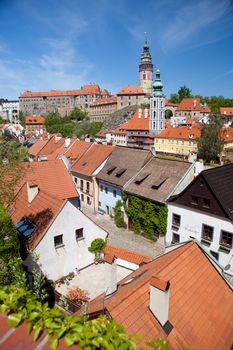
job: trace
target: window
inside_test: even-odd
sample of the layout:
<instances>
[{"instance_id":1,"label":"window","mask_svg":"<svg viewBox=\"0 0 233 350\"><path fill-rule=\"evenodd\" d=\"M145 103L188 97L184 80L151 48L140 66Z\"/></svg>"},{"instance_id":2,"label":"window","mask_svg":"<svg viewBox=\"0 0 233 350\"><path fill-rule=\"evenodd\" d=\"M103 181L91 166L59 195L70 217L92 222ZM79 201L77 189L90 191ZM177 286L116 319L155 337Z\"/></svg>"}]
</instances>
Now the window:
<instances>
[{"instance_id":1,"label":"window","mask_svg":"<svg viewBox=\"0 0 233 350\"><path fill-rule=\"evenodd\" d=\"M99 200L98 205L100 208L101 206L101 202Z\"/></svg>"},{"instance_id":2,"label":"window","mask_svg":"<svg viewBox=\"0 0 233 350\"><path fill-rule=\"evenodd\" d=\"M206 198L203 198L203 207L208 208L210 208L210 199Z\"/></svg>"},{"instance_id":3,"label":"window","mask_svg":"<svg viewBox=\"0 0 233 350\"><path fill-rule=\"evenodd\" d=\"M180 241L180 236L178 234L174 233L173 234L172 243L175 244L175 243L179 243Z\"/></svg>"},{"instance_id":4,"label":"window","mask_svg":"<svg viewBox=\"0 0 233 350\"><path fill-rule=\"evenodd\" d=\"M113 196L116 197L116 190L113 190Z\"/></svg>"},{"instance_id":5,"label":"window","mask_svg":"<svg viewBox=\"0 0 233 350\"><path fill-rule=\"evenodd\" d=\"M104 186L100 185L100 191L103 192L103 187Z\"/></svg>"},{"instance_id":6,"label":"window","mask_svg":"<svg viewBox=\"0 0 233 350\"><path fill-rule=\"evenodd\" d=\"M76 241L82 240L84 238L83 235L83 228L78 228L80 229L76 229L75 232Z\"/></svg>"},{"instance_id":7,"label":"window","mask_svg":"<svg viewBox=\"0 0 233 350\"><path fill-rule=\"evenodd\" d=\"M78 182L78 180L75 176L74 178L75 184L79 183Z\"/></svg>"},{"instance_id":8,"label":"window","mask_svg":"<svg viewBox=\"0 0 233 350\"><path fill-rule=\"evenodd\" d=\"M63 235L57 235L59 236L55 236L54 239L54 244L55 248L62 247L64 245L63 242Z\"/></svg>"},{"instance_id":9,"label":"window","mask_svg":"<svg viewBox=\"0 0 233 350\"><path fill-rule=\"evenodd\" d=\"M108 216L110 213L110 211L109 206L106 205L106 209Z\"/></svg>"},{"instance_id":10,"label":"window","mask_svg":"<svg viewBox=\"0 0 233 350\"><path fill-rule=\"evenodd\" d=\"M221 233L220 244L221 248L224 248L225 250L229 250L229 252L232 247L233 235L233 234L229 232L225 231L222 230Z\"/></svg>"},{"instance_id":11,"label":"window","mask_svg":"<svg viewBox=\"0 0 233 350\"><path fill-rule=\"evenodd\" d=\"M80 187L82 191L83 189L83 180L80 181Z\"/></svg>"},{"instance_id":12,"label":"window","mask_svg":"<svg viewBox=\"0 0 233 350\"><path fill-rule=\"evenodd\" d=\"M202 240L210 242L213 240L213 234L214 228L210 226L203 224L202 229Z\"/></svg>"},{"instance_id":13,"label":"window","mask_svg":"<svg viewBox=\"0 0 233 350\"><path fill-rule=\"evenodd\" d=\"M198 203L198 197L194 196L191 196L191 204L196 205L197 207Z\"/></svg>"},{"instance_id":14,"label":"window","mask_svg":"<svg viewBox=\"0 0 233 350\"><path fill-rule=\"evenodd\" d=\"M90 205L91 205L91 200L89 196L87 196L87 204Z\"/></svg>"},{"instance_id":15,"label":"window","mask_svg":"<svg viewBox=\"0 0 233 350\"><path fill-rule=\"evenodd\" d=\"M219 253L215 252L211 250L210 251L211 255L217 260L219 260Z\"/></svg>"},{"instance_id":16,"label":"window","mask_svg":"<svg viewBox=\"0 0 233 350\"><path fill-rule=\"evenodd\" d=\"M90 183L88 182L86 182L86 192L89 193L90 191Z\"/></svg>"},{"instance_id":17,"label":"window","mask_svg":"<svg viewBox=\"0 0 233 350\"><path fill-rule=\"evenodd\" d=\"M82 203L84 200L84 196L85 195L81 194L81 199Z\"/></svg>"},{"instance_id":18,"label":"window","mask_svg":"<svg viewBox=\"0 0 233 350\"><path fill-rule=\"evenodd\" d=\"M176 214L173 214L172 219L172 225L176 226L177 227L181 226L180 225L181 218L180 215Z\"/></svg>"},{"instance_id":19,"label":"window","mask_svg":"<svg viewBox=\"0 0 233 350\"><path fill-rule=\"evenodd\" d=\"M108 191L108 188L106 186L105 188L105 192L107 195Z\"/></svg>"}]
</instances>

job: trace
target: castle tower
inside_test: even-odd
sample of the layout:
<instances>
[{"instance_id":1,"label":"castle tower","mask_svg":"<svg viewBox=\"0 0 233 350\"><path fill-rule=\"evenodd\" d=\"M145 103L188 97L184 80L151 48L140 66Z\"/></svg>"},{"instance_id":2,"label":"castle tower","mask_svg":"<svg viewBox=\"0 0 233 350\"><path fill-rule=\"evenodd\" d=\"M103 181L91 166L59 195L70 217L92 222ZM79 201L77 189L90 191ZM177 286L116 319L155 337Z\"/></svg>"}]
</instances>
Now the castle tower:
<instances>
[{"instance_id":1,"label":"castle tower","mask_svg":"<svg viewBox=\"0 0 233 350\"><path fill-rule=\"evenodd\" d=\"M153 74L153 67L151 55L149 50L149 46L147 42L147 39L145 39L145 42L141 56L141 61L139 65L139 84L145 93L152 95Z\"/></svg>"},{"instance_id":2,"label":"castle tower","mask_svg":"<svg viewBox=\"0 0 233 350\"><path fill-rule=\"evenodd\" d=\"M165 127L165 99L163 93L163 85L160 78L160 71L158 68L156 71L156 76L155 80L153 84L153 95L150 100L150 133L157 134L159 134Z\"/></svg>"}]
</instances>

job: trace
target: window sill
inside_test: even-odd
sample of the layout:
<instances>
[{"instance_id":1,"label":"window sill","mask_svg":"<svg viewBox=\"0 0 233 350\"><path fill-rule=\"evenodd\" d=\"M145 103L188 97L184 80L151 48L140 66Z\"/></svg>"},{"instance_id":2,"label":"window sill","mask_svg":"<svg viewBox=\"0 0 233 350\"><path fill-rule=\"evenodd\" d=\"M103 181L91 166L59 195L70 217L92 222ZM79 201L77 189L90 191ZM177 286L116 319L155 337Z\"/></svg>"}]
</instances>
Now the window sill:
<instances>
[{"instance_id":1,"label":"window sill","mask_svg":"<svg viewBox=\"0 0 233 350\"><path fill-rule=\"evenodd\" d=\"M55 249L57 249L61 248L65 246L66 245L63 244L55 246Z\"/></svg>"},{"instance_id":2,"label":"window sill","mask_svg":"<svg viewBox=\"0 0 233 350\"><path fill-rule=\"evenodd\" d=\"M211 245L212 241L207 239L202 238L201 241L202 244L209 246Z\"/></svg>"},{"instance_id":3,"label":"window sill","mask_svg":"<svg viewBox=\"0 0 233 350\"><path fill-rule=\"evenodd\" d=\"M173 224L172 223L172 228L174 231L178 231L180 227L180 226Z\"/></svg>"},{"instance_id":4,"label":"window sill","mask_svg":"<svg viewBox=\"0 0 233 350\"><path fill-rule=\"evenodd\" d=\"M84 237L80 237L82 238L76 238L77 243L78 242L84 240Z\"/></svg>"},{"instance_id":5,"label":"window sill","mask_svg":"<svg viewBox=\"0 0 233 350\"><path fill-rule=\"evenodd\" d=\"M220 245L219 250L220 251L222 251L228 253L231 251L231 247L229 246Z\"/></svg>"}]
</instances>

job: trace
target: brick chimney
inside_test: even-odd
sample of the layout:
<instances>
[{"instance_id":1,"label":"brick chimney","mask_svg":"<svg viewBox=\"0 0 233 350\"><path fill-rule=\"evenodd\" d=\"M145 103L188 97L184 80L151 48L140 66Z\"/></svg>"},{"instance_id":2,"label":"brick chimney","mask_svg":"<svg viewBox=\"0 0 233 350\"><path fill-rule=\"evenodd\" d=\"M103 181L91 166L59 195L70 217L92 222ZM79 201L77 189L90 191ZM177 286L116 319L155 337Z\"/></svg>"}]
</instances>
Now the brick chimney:
<instances>
[{"instance_id":1,"label":"brick chimney","mask_svg":"<svg viewBox=\"0 0 233 350\"><path fill-rule=\"evenodd\" d=\"M170 283L169 281L163 280L158 277L154 276L152 276L150 282L150 302L149 307L152 312L162 326L164 326L168 320L169 306Z\"/></svg>"},{"instance_id":2,"label":"brick chimney","mask_svg":"<svg viewBox=\"0 0 233 350\"><path fill-rule=\"evenodd\" d=\"M28 202L31 203L35 197L36 197L39 192L39 188L37 184L35 182L31 181L27 181L27 188Z\"/></svg>"},{"instance_id":3,"label":"brick chimney","mask_svg":"<svg viewBox=\"0 0 233 350\"><path fill-rule=\"evenodd\" d=\"M117 289L117 261L116 257L112 256L108 254L105 254L104 258L105 266L105 291L106 295L108 295L114 293Z\"/></svg>"}]
</instances>

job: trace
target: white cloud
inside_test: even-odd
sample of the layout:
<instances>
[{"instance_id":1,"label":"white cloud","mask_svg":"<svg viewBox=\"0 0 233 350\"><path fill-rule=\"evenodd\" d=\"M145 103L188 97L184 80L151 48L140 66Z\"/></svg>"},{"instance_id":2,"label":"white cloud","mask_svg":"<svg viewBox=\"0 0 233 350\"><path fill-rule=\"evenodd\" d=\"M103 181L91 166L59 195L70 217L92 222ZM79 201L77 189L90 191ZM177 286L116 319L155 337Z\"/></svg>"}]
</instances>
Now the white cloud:
<instances>
[{"instance_id":1,"label":"white cloud","mask_svg":"<svg viewBox=\"0 0 233 350\"><path fill-rule=\"evenodd\" d=\"M163 46L165 50L169 50L179 46L188 40L192 36L196 33L200 31L214 22L217 21L225 15L227 14L231 6L231 0L199 0L186 5L184 7L177 10L177 14L172 18L172 17L167 21L167 25L163 33L162 38L163 42Z\"/></svg>"}]
</instances>

